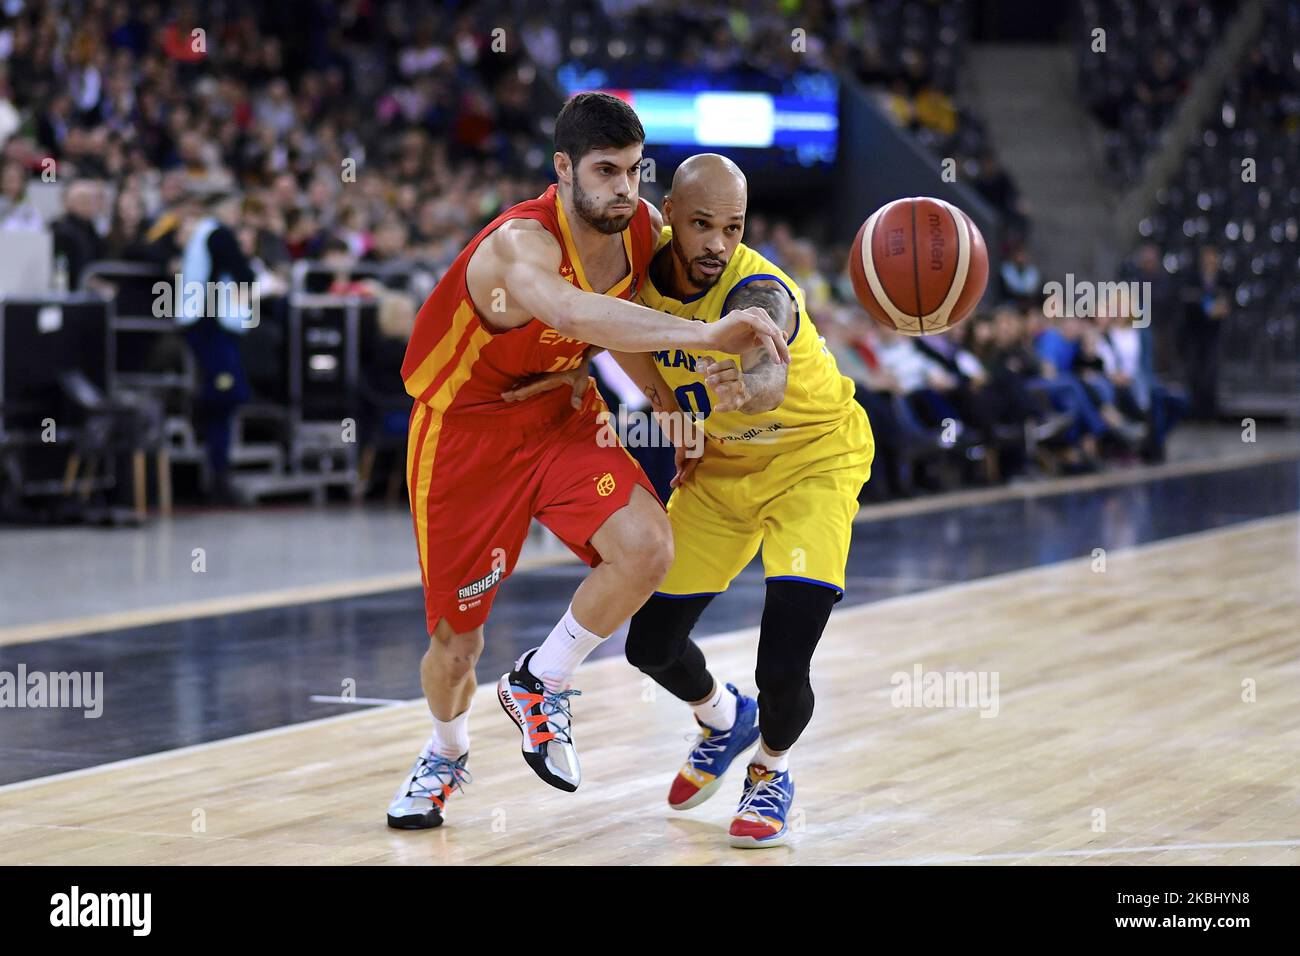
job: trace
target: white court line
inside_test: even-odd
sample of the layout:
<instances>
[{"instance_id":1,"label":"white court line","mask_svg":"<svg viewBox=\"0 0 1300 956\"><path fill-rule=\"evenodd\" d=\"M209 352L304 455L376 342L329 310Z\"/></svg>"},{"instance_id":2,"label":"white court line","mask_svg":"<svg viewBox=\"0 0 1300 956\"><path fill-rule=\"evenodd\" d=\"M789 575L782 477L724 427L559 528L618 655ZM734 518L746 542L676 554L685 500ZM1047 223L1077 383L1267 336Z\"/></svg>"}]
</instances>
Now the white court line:
<instances>
[{"instance_id":1,"label":"white court line","mask_svg":"<svg viewBox=\"0 0 1300 956\"><path fill-rule=\"evenodd\" d=\"M319 695L312 695L308 698L311 702L364 705L398 705L408 702L403 700L361 697L350 697Z\"/></svg>"},{"instance_id":2,"label":"white court line","mask_svg":"<svg viewBox=\"0 0 1300 956\"><path fill-rule=\"evenodd\" d=\"M1074 857L1087 858L1114 855L1177 851L1189 851L1209 849L1240 849L1258 847L1300 847L1300 839L1288 840L1265 840L1234 842L1173 844L1136 847L1115 847L1092 850L1052 850L947 856L924 857L901 860L877 860L862 864L852 865L895 866L939 865L954 863L1038 859L1060 857Z\"/></svg>"},{"instance_id":3,"label":"white court line","mask_svg":"<svg viewBox=\"0 0 1300 956\"><path fill-rule=\"evenodd\" d=\"M0 785L0 795L49 783L73 779L161 760L170 756L200 752L214 748L301 731L336 722L363 719L401 707L428 707L424 697L419 697L384 708L355 711L124 759L81 769ZM1087 569L1091 556L1081 556L1063 561L1005 572L924 591L892 596L881 600L855 605L833 612L832 619L839 622L868 616L881 608L909 602L938 594L951 594L978 588L991 583L1017 579L1075 563ZM1111 559L1120 554L1157 552L1203 538L1227 535L1274 523L1293 522L1300 518L1300 513L1290 512L1211 529L1141 545L1113 550L1110 554ZM700 644L757 634L759 629L755 626L711 635L699 639ZM602 658L581 665L587 669L629 666L621 656ZM495 682L478 686L474 698L496 699Z\"/></svg>"}]
</instances>

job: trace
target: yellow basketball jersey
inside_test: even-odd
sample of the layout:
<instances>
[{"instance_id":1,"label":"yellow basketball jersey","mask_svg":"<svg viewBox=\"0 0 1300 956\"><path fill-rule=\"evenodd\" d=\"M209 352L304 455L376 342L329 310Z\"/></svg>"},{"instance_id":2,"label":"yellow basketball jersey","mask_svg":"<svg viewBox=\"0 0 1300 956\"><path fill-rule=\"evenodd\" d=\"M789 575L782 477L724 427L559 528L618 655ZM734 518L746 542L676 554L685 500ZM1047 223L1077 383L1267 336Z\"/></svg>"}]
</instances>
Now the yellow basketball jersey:
<instances>
[{"instance_id":1,"label":"yellow basketball jersey","mask_svg":"<svg viewBox=\"0 0 1300 956\"><path fill-rule=\"evenodd\" d=\"M679 406L700 420L706 432L727 455L764 456L797 447L840 428L848 420L866 417L855 399L853 381L841 374L806 310L803 292L782 270L743 243L739 245L716 283L704 293L682 301L662 294L648 277L638 296L643 305L687 319L715 323L727 312L727 300L732 291L754 279L774 279L782 283L795 299L796 311L788 343L790 357L784 401L773 411L753 414L738 412L712 413L715 396L706 388L703 375L696 372L696 361L703 353L720 362L729 358L741 365L738 355L717 352L693 353L672 349L651 353L665 381L673 391ZM671 227L664 226L660 247L671 237Z\"/></svg>"}]
</instances>

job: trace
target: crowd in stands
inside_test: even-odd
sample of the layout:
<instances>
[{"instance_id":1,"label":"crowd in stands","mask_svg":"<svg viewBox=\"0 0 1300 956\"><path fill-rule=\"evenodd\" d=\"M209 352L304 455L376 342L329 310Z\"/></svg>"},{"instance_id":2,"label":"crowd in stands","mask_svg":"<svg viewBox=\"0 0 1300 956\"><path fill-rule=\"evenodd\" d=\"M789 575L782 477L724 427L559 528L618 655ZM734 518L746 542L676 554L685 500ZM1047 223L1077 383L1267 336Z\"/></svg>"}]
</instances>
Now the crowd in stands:
<instances>
[{"instance_id":1,"label":"crowd in stands","mask_svg":"<svg viewBox=\"0 0 1300 956\"><path fill-rule=\"evenodd\" d=\"M52 228L75 287L85 260L111 257L166 262L177 254L175 233L185 201L206 193L236 191L244 201L237 230L246 253L286 278L290 262L319 255L331 240L342 240L356 258L408 257L445 267L485 217L544 188L550 163L531 102L533 66L516 45L494 52L490 28L500 4L478 4L451 19L421 3L225 4L218 15L207 8L114 2L28 4L0 11L0 224L5 228ZM64 217L48 224L25 195L30 185L51 178L45 160L54 159L53 178L64 186Z\"/></svg>"},{"instance_id":2,"label":"crowd in stands","mask_svg":"<svg viewBox=\"0 0 1300 956\"><path fill-rule=\"evenodd\" d=\"M1156 323L1156 351L1164 368L1178 367L1190 391L1192 414L1200 419L1214 415L1220 384L1220 358L1232 358L1239 370L1231 388L1287 390L1281 377L1265 383L1266 376L1287 374L1275 358L1295 353L1295 331L1300 306L1300 186L1293 172L1300 166L1300 9L1295 3L1265 3L1258 33L1227 77L1221 95L1138 228L1124 278L1151 282L1159 313L1175 320ZM1096 53L1091 29L1077 32L1080 94L1106 129L1108 158L1117 187L1130 187L1141 178L1145 159L1157 151L1179 106L1242 7L1234 3L1173 0L1080 0L1081 23L1105 28L1105 53Z\"/></svg>"},{"instance_id":3,"label":"crowd in stands","mask_svg":"<svg viewBox=\"0 0 1300 956\"><path fill-rule=\"evenodd\" d=\"M1073 33L1078 65L1078 78L1082 99L1106 130L1107 161L1114 183L1120 188L1134 185L1142 175L1144 160L1159 149L1162 134L1197 74L1204 70L1211 50L1220 39L1237 4L1218 0L1080 0L1078 25Z\"/></svg>"},{"instance_id":4,"label":"crowd in stands","mask_svg":"<svg viewBox=\"0 0 1300 956\"><path fill-rule=\"evenodd\" d=\"M908 337L879 326L854 307L830 305L821 321L827 342L842 371L856 381L858 399L868 411L877 443L877 475L889 493L902 495L958 480L989 482L1036 474L1076 474L1097 471L1107 460L1159 462L1165 458L1167 433L1186 412L1186 401L1180 390L1167 387L1153 374L1150 333L1126 310L1093 318L1043 316L1041 302L1027 305L1010 300L963 322L941 337Z\"/></svg>"},{"instance_id":5,"label":"crowd in stands","mask_svg":"<svg viewBox=\"0 0 1300 956\"><path fill-rule=\"evenodd\" d=\"M426 280L402 288L407 307L387 310L389 347L370 359L391 365L425 291L478 228L505 207L545 190L551 155L535 76L576 54L572 4L562 17L540 17L516 3L482 4L440 19L421 3L304 3L278 10L234 2L218 18L196 5L170 15L161 4L89 0L71 23L67 3L0 7L0 229L49 229L73 289L91 261L121 259L175 268L200 233L207 264L256 277L269 289L288 288L294 262L319 259L332 270L323 291L385 298L393 291L353 273L357 263L403 263ZM810 310L871 417L878 445L879 494L906 494L963 480L999 480L1025 473L1092 470L1108 457L1159 459L1182 400L1154 379L1149 338L1120 316L1089 320L1046 320L1041 313L1041 283L1026 253L1013 251L992 285L1003 304L932 340L894 335L870 322L852 301L841 248L820 251L783 221L754 213L745 240L785 268L805 290ZM917 6L899 1L864 7L832 2L806 4L812 63L853 75L882 92L901 120L937 144L973 128L951 104L965 28L963 3L950 0ZM708 2L655 4L605 0L586 15L712 24L714 29L682 29L681 57L724 70L740 59L770 71L799 67L774 40L783 3L738 9ZM1016 226L1027 213L996 157L976 134L961 153L979 190ZM47 219L28 193L44 181L50 157L62 192L62 212ZM490 48L503 10L514 10L522 41ZM230 362L211 358L213 346L191 343L212 381ZM223 410L207 436L216 442L230 415ZM646 55L653 53L654 35L633 32Z\"/></svg>"}]
</instances>

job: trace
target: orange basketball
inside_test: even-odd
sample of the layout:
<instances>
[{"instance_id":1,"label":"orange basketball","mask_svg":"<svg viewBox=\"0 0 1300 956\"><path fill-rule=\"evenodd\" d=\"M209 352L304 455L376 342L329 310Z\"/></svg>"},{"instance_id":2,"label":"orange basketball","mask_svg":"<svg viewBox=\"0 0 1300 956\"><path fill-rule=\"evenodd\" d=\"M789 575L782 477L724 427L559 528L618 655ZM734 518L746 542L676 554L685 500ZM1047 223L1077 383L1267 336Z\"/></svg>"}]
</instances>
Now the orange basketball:
<instances>
[{"instance_id":1,"label":"orange basketball","mask_svg":"<svg viewBox=\"0 0 1300 956\"><path fill-rule=\"evenodd\" d=\"M850 253L849 271L857 298L871 317L881 325L907 335L924 335L942 332L971 315L986 288L989 268L987 250L979 229L964 212L945 201L929 197L913 197L889 202L869 217L857 233Z\"/></svg>"}]
</instances>

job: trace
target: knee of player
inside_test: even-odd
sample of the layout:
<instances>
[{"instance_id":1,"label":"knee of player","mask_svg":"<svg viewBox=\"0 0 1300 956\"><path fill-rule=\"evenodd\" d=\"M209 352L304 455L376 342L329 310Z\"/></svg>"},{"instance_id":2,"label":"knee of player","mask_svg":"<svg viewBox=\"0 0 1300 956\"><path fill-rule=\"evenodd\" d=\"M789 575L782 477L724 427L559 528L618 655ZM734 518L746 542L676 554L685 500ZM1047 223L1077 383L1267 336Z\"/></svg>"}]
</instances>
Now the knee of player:
<instances>
[{"instance_id":1,"label":"knee of player","mask_svg":"<svg viewBox=\"0 0 1300 956\"><path fill-rule=\"evenodd\" d=\"M652 534L648 534L637 558L638 564L645 569L644 574L657 586L667 576L675 557L674 543L670 525L665 518Z\"/></svg>"},{"instance_id":2,"label":"knee of player","mask_svg":"<svg viewBox=\"0 0 1300 956\"><path fill-rule=\"evenodd\" d=\"M680 647L679 643L689 632L689 626L683 629L681 622L677 620L670 599L653 595L631 619L625 645L625 655L627 662L643 671L652 672L668 667L677 659Z\"/></svg>"},{"instance_id":3,"label":"knee of player","mask_svg":"<svg viewBox=\"0 0 1300 956\"><path fill-rule=\"evenodd\" d=\"M782 703L793 704L800 700L811 702L813 695L809 672L786 666L764 666L760 663L755 672L755 683L761 694L767 695L769 703Z\"/></svg>"},{"instance_id":4,"label":"knee of player","mask_svg":"<svg viewBox=\"0 0 1300 956\"><path fill-rule=\"evenodd\" d=\"M653 671L661 669L671 663L671 656L663 642L655 640L653 636L643 629L639 631L634 627L630 628L625 645L625 657L628 663L642 671Z\"/></svg>"},{"instance_id":5,"label":"knee of player","mask_svg":"<svg viewBox=\"0 0 1300 956\"><path fill-rule=\"evenodd\" d=\"M664 579L674 560L674 550L672 532L666 516L660 516L659 520L649 522L638 528L635 534L629 536L622 542L615 560L634 572L651 590Z\"/></svg>"},{"instance_id":6,"label":"knee of player","mask_svg":"<svg viewBox=\"0 0 1300 956\"><path fill-rule=\"evenodd\" d=\"M473 669L483 649L483 636L481 627L472 631L460 634L436 634L430 637L430 653L437 668L445 673L461 676Z\"/></svg>"}]
</instances>

